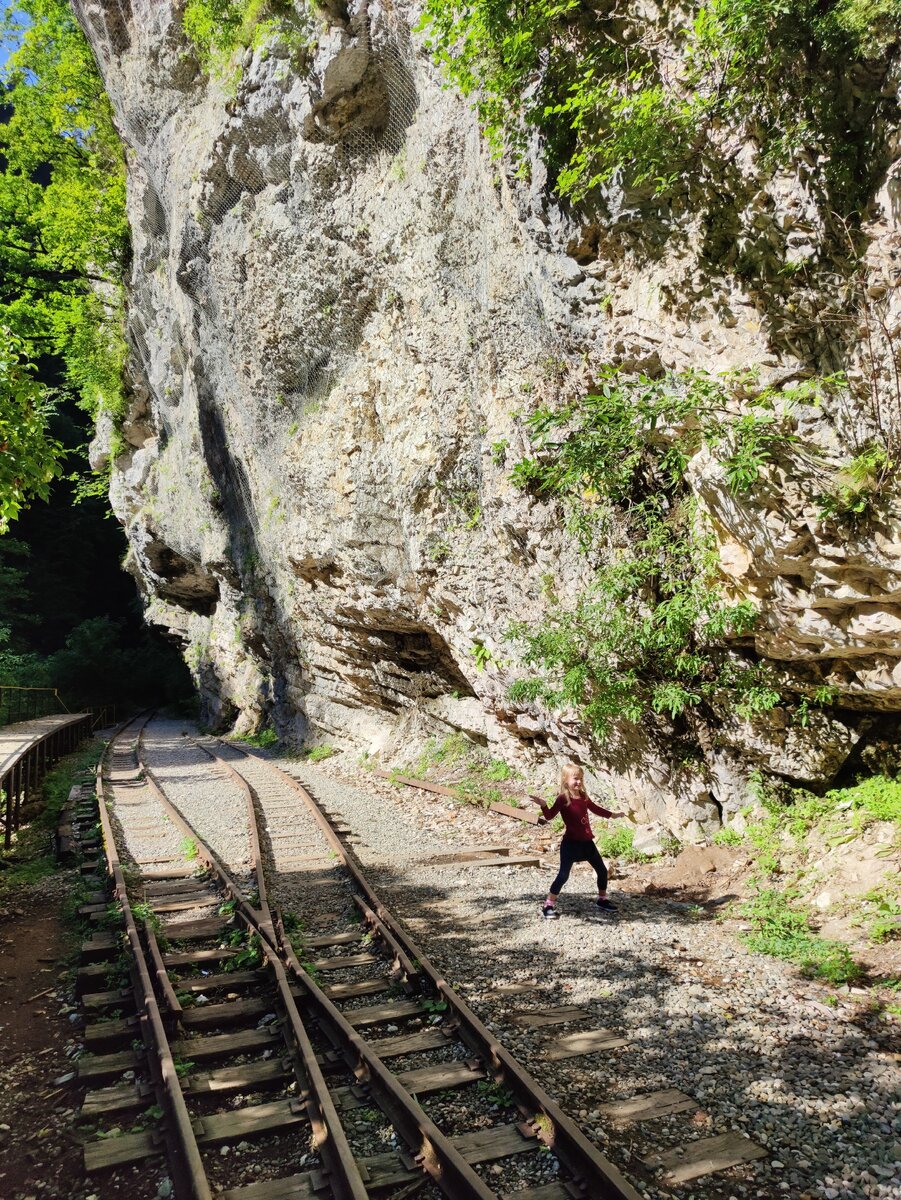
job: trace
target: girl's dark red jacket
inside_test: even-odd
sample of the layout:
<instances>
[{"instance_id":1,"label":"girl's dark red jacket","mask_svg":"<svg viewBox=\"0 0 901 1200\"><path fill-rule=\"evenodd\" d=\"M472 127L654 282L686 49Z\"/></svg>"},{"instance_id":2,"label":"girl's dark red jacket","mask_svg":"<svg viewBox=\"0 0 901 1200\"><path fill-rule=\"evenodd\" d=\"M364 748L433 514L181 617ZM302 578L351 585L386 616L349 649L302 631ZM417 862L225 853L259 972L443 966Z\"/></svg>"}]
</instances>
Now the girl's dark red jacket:
<instances>
[{"instance_id":1,"label":"girl's dark red jacket","mask_svg":"<svg viewBox=\"0 0 901 1200\"><path fill-rule=\"evenodd\" d=\"M565 828L563 841L593 841L594 837L588 815L589 811L606 818L613 816L611 812L597 805L586 796L572 796L568 804L565 794L559 794L550 809L545 803L541 805L542 814L548 821L558 814L562 817Z\"/></svg>"}]
</instances>

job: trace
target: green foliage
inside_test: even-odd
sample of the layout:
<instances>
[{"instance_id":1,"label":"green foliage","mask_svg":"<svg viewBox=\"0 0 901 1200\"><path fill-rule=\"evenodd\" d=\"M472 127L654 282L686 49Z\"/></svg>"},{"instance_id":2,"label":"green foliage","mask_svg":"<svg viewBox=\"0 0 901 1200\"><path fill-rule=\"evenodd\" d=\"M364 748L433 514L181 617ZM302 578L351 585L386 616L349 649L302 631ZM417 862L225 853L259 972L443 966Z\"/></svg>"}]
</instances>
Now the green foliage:
<instances>
[{"instance_id":1,"label":"green foliage","mask_svg":"<svg viewBox=\"0 0 901 1200\"><path fill-rule=\"evenodd\" d=\"M579 200L616 175L629 188L664 194L678 181L701 178L706 165L720 165L723 151L712 132L726 125L753 127L765 161L785 162L799 149L821 154L835 197L846 202L856 197L861 151L847 130L864 105L856 104L841 85L852 65L880 57L897 38L900 0L708 0L685 8L664 7L657 18L642 8L601 9L572 0L539 0L514 5L507 0L426 0L421 28L427 29L427 47L463 95L472 99L494 153L509 150L524 172L534 132L540 133L545 161L558 194ZM877 88L869 110L879 102Z\"/></svg>"},{"instance_id":2,"label":"green foliage","mask_svg":"<svg viewBox=\"0 0 901 1200\"><path fill-rule=\"evenodd\" d=\"M867 935L872 942L881 943L894 939L901 938L901 896L897 884L893 887L888 883L872 890L862 897L862 916L867 929Z\"/></svg>"},{"instance_id":3,"label":"green foliage","mask_svg":"<svg viewBox=\"0 0 901 1200\"><path fill-rule=\"evenodd\" d=\"M514 465L510 479L540 496L559 498L567 514L567 526L586 555L602 561L589 588L563 605L552 590L549 615L537 628L518 623L508 631L533 674L514 683L510 695L520 702L540 700L552 708L576 707L598 738L606 736L618 718L637 722L656 712L674 721L725 702L749 719L776 706L782 700L773 671L740 648L756 622L757 608L751 599L731 601L724 596L715 540L688 495L683 478L688 461L704 447L720 460L731 490L741 492L754 487L763 468L777 458L791 458L799 476L815 477L821 465L797 443L793 414L795 406L814 404L844 384L838 376L809 381L789 389L757 388L752 372L713 377L702 372L669 373L654 379L609 368L601 373L594 393L557 408L540 407L526 422L534 454Z\"/></svg>"},{"instance_id":4,"label":"green foliage","mask_svg":"<svg viewBox=\"0 0 901 1200\"><path fill-rule=\"evenodd\" d=\"M34 367L27 357L29 345L8 327L0 323L0 534L6 533L11 520L15 519L31 497L48 498L51 480L61 473L62 446L48 433L48 421L54 407L51 395L35 378Z\"/></svg>"},{"instance_id":5,"label":"green foliage","mask_svg":"<svg viewBox=\"0 0 901 1200\"><path fill-rule=\"evenodd\" d=\"M844 943L823 939L816 934L805 915L789 906L790 893L783 893L770 889L761 890L741 907L741 914L752 922L753 930L741 937L750 948L756 951L789 961L799 966L805 975L822 978L834 985L842 985L860 978L861 971Z\"/></svg>"},{"instance_id":6,"label":"green foliage","mask_svg":"<svg viewBox=\"0 0 901 1200\"><path fill-rule=\"evenodd\" d=\"M712 840L714 844L719 845L728 846L739 845L743 841L741 834L737 830L730 828L722 828L714 834Z\"/></svg>"},{"instance_id":7,"label":"green foliage","mask_svg":"<svg viewBox=\"0 0 901 1200\"><path fill-rule=\"evenodd\" d=\"M630 826L607 826L596 839L597 846L602 856L613 859L619 859L626 862L649 862L649 857L634 848L634 831Z\"/></svg>"},{"instance_id":8,"label":"green foliage","mask_svg":"<svg viewBox=\"0 0 901 1200\"><path fill-rule=\"evenodd\" d=\"M311 748L305 752L305 757L312 762L318 762L323 761L335 755L337 752L333 746L323 744Z\"/></svg>"},{"instance_id":9,"label":"green foliage","mask_svg":"<svg viewBox=\"0 0 901 1200\"><path fill-rule=\"evenodd\" d=\"M198 858L199 852L196 841L191 837L186 837L182 838L181 848L184 858L188 861L193 861Z\"/></svg>"},{"instance_id":10,"label":"green foliage","mask_svg":"<svg viewBox=\"0 0 901 1200\"><path fill-rule=\"evenodd\" d=\"M183 31L194 48L202 65L208 70L224 67L236 50L262 45L267 38L274 37L288 45L292 52L298 53L311 47L315 40L311 6L295 5L289 0L187 0L182 16Z\"/></svg>"},{"instance_id":11,"label":"green foliage","mask_svg":"<svg viewBox=\"0 0 901 1200\"><path fill-rule=\"evenodd\" d=\"M277 733L271 728L267 727L253 734L246 734L240 735L240 740L250 745L262 748L266 748L277 744L279 740Z\"/></svg>"},{"instance_id":12,"label":"green foliage","mask_svg":"<svg viewBox=\"0 0 901 1200\"><path fill-rule=\"evenodd\" d=\"M54 874L59 869L53 851L53 835L58 825L60 813L74 784L88 772L92 773L103 749L103 743L92 738L88 743L64 758L45 776L41 784L42 806L32 820L19 831L10 858L0 849L0 902L7 901L22 889Z\"/></svg>"},{"instance_id":13,"label":"green foliage","mask_svg":"<svg viewBox=\"0 0 901 1200\"><path fill-rule=\"evenodd\" d=\"M6 101L14 108L10 122L0 126L0 151L8 163L0 178L0 323L17 340L13 355L21 364L56 355L64 361L66 378L88 411L122 411L121 370L124 354L121 280L128 260L129 234L125 210L124 154L112 121L110 107L92 54L66 0L23 0L7 6L0 25L0 38L14 48L2 72Z\"/></svg>"},{"instance_id":14,"label":"green foliage","mask_svg":"<svg viewBox=\"0 0 901 1200\"><path fill-rule=\"evenodd\" d=\"M501 782L509 780L516 777L517 772L503 760L499 759L492 759L490 763L483 770L483 774L486 779L497 782Z\"/></svg>"},{"instance_id":15,"label":"green foliage","mask_svg":"<svg viewBox=\"0 0 901 1200\"><path fill-rule=\"evenodd\" d=\"M878 500L895 476L898 463L889 454L885 447L877 443L872 443L856 455L847 466L837 473L829 488L818 496L820 517L855 529L871 516Z\"/></svg>"}]
</instances>

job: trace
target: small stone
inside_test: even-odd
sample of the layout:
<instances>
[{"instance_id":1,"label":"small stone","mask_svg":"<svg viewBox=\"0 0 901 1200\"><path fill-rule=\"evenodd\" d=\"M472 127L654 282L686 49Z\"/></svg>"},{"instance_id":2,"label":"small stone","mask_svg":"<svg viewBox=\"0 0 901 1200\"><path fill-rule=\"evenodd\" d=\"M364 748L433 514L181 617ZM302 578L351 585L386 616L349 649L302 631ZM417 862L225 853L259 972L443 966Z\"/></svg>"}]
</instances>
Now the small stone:
<instances>
[{"instance_id":1,"label":"small stone","mask_svg":"<svg viewBox=\"0 0 901 1200\"><path fill-rule=\"evenodd\" d=\"M223 1145L220 1149L220 1156L227 1156L230 1152L231 1148L227 1145Z\"/></svg>"}]
</instances>

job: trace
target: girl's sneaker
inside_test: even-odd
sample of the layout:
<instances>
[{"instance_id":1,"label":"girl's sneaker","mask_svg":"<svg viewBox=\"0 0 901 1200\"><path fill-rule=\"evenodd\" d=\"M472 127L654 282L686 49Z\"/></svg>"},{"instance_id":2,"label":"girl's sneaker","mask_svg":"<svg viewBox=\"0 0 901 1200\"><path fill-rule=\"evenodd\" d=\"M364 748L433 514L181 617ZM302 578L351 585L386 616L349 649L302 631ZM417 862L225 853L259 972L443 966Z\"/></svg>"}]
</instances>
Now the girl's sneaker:
<instances>
[{"instance_id":1,"label":"girl's sneaker","mask_svg":"<svg viewBox=\"0 0 901 1200\"><path fill-rule=\"evenodd\" d=\"M615 913L618 911L617 906L612 903L607 899L598 898L595 903L598 909L602 912Z\"/></svg>"},{"instance_id":2,"label":"girl's sneaker","mask_svg":"<svg viewBox=\"0 0 901 1200\"><path fill-rule=\"evenodd\" d=\"M541 909L542 917L546 920L550 920L559 919L559 915L554 905L544 904Z\"/></svg>"}]
</instances>

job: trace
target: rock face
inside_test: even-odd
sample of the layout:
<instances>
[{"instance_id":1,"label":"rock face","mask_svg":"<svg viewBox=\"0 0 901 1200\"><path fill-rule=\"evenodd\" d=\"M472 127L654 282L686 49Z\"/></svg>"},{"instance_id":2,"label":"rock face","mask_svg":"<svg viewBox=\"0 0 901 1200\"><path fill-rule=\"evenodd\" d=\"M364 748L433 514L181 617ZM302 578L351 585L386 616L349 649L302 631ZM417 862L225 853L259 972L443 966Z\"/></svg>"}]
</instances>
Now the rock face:
<instances>
[{"instance_id":1,"label":"rock face","mask_svg":"<svg viewBox=\"0 0 901 1200\"><path fill-rule=\"evenodd\" d=\"M843 707L803 727L778 709L752 723L731 718L690 767L675 764L666 732L626 728L600 753L576 721L514 706L505 696L515 669L503 633L512 620L538 620L547 607L548 582L571 594L589 577L553 504L536 501L509 484L509 465L528 448L518 414L537 399L579 395L603 361L644 369L757 367L773 381L803 377L828 349L851 371L870 368L877 412L801 413L798 428L838 470L876 421L901 423L901 404L891 370L892 338L901 335L901 307L893 290L901 263L897 162L885 164L874 193L862 287L880 306L877 339L814 337L812 348L734 272L708 262L691 210L666 217L681 236L662 239L654 254L635 248L634 230L662 215L611 188L604 219L559 208L534 170L528 187L490 158L467 103L446 89L411 30L417 15L405 4L352 4L314 29L304 55L274 41L250 50L229 77L202 72L181 30L179 4L148 0L113 5L84 0L74 5L97 55L127 150L134 265L129 291L131 411L113 474L112 500L131 540L130 566L145 596L148 618L180 635L211 720L249 730L271 720L285 736L325 736L370 750L399 746L405 731L461 729L498 752L546 772L563 755L577 755L635 816L692 839L710 832L749 802L748 779L756 769L819 785L833 778L877 712L901 709L901 512L887 503L863 532L850 536L822 517L791 462L772 464L752 491L736 498L706 450L689 467L690 482L717 533L725 584L760 607L755 649L809 686L833 687ZM773 174L744 142L735 153L736 180L748 198L732 237L777 265L820 261L824 232L814 164Z\"/></svg>"}]
</instances>

